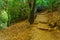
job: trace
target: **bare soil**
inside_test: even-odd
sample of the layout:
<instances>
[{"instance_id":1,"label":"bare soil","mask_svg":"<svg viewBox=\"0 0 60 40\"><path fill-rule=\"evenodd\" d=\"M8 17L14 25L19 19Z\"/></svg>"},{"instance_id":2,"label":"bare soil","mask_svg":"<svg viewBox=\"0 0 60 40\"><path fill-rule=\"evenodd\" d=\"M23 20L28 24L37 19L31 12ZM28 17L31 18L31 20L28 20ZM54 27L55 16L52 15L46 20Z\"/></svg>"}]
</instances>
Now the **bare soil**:
<instances>
[{"instance_id":1,"label":"bare soil","mask_svg":"<svg viewBox=\"0 0 60 40\"><path fill-rule=\"evenodd\" d=\"M51 18L51 16L49 17L49 15L47 14L42 15L42 14L37 14L37 16L34 22L31 26L28 21L26 20L25 21L19 22L15 24L10 26L11 26L5 29L0 31L0 40L60 40L60 30L59 30L55 28L55 29L52 30L50 27L50 26L48 26L48 23L51 23L51 21L50 22L48 22L48 19ZM52 16L52 17L54 17L54 20L52 21L52 25L54 22L57 21L57 19L59 19L57 15L57 12L54 12L54 16ZM57 19L56 18L57 18Z\"/></svg>"}]
</instances>

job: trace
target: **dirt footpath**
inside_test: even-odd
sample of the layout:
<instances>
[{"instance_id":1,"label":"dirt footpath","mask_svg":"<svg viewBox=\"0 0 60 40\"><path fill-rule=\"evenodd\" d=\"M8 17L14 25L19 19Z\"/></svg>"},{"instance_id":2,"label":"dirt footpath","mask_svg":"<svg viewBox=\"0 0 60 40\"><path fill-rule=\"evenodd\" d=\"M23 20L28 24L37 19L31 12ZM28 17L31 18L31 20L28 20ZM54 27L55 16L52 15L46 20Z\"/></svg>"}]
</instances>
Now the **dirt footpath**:
<instances>
[{"instance_id":1,"label":"dirt footpath","mask_svg":"<svg viewBox=\"0 0 60 40\"><path fill-rule=\"evenodd\" d=\"M31 40L60 40L60 31L55 30L53 31L45 30L39 29L38 25L39 27L38 23L37 25L32 25L34 26L31 30ZM44 23L43 25L39 24L43 27L45 25L46 26Z\"/></svg>"},{"instance_id":2,"label":"dirt footpath","mask_svg":"<svg viewBox=\"0 0 60 40\"><path fill-rule=\"evenodd\" d=\"M36 24L33 24L31 31L31 40L60 40L60 30L56 29L57 30L50 30L50 26L48 26L48 21L49 17L48 19L47 15L37 15L37 16L34 22ZM53 20L53 22L54 22L54 21Z\"/></svg>"},{"instance_id":3,"label":"dirt footpath","mask_svg":"<svg viewBox=\"0 0 60 40\"><path fill-rule=\"evenodd\" d=\"M0 40L29 40L29 30L30 32L29 23L27 21L24 21L17 23L13 25L8 28L1 31L0 32Z\"/></svg>"},{"instance_id":4,"label":"dirt footpath","mask_svg":"<svg viewBox=\"0 0 60 40\"><path fill-rule=\"evenodd\" d=\"M50 27L47 22L48 22L48 18L49 19L47 15L42 15L38 14L33 24L31 26L27 20L17 23L13 25L12 25L6 29L0 31L0 40L60 40L60 30L56 29L57 30L50 30ZM47 31L47 29L48 29L48 30Z\"/></svg>"}]
</instances>

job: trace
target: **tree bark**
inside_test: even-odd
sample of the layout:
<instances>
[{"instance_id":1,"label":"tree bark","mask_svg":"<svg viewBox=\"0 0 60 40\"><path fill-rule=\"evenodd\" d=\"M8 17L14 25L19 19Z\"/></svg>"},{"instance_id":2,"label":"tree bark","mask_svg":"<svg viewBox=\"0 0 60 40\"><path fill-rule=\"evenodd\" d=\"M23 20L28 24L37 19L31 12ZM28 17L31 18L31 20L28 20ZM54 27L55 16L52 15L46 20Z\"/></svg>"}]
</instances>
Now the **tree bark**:
<instances>
[{"instance_id":1,"label":"tree bark","mask_svg":"<svg viewBox=\"0 0 60 40\"><path fill-rule=\"evenodd\" d=\"M36 0L33 0L32 4L31 8L32 6L32 10L31 11L29 21L31 25L34 21L34 12Z\"/></svg>"}]
</instances>

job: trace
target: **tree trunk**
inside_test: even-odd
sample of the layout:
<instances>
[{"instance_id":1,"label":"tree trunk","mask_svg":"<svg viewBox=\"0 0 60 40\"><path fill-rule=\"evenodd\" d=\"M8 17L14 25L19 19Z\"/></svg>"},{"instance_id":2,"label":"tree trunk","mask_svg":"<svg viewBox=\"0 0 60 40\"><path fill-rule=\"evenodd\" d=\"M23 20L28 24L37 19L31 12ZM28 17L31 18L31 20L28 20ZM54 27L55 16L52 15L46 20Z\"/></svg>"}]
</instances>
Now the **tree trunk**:
<instances>
[{"instance_id":1,"label":"tree trunk","mask_svg":"<svg viewBox=\"0 0 60 40\"><path fill-rule=\"evenodd\" d=\"M34 11L36 0L33 0L32 4L31 8L32 6L32 10L31 11L29 21L31 25L34 21Z\"/></svg>"}]
</instances>

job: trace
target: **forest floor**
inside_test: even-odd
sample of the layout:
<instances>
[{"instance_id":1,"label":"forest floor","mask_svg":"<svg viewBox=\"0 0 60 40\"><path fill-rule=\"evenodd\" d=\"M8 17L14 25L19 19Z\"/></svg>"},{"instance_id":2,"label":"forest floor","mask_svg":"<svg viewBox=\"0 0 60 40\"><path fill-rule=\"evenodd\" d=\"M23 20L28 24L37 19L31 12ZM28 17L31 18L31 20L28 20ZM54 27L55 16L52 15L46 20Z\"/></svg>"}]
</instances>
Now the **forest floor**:
<instances>
[{"instance_id":1,"label":"forest floor","mask_svg":"<svg viewBox=\"0 0 60 40\"><path fill-rule=\"evenodd\" d=\"M43 13L42 14L38 14L34 22L32 29L31 29L31 34L33 34L31 35L31 40L60 40L60 30L59 31L57 27L55 27L54 29L51 29L50 26L48 25L48 20L49 18L47 14L43 14ZM52 19L54 23L54 21L57 21L58 18L57 19L56 18L54 18L55 20ZM57 17L57 12L54 12L54 15L53 16L55 15ZM52 17L51 15L50 17ZM42 15L43 14L43 15Z\"/></svg>"},{"instance_id":2,"label":"forest floor","mask_svg":"<svg viewBox=\"0 0 60 40\"><path fill-rule=\"evenodd\" d=\"M41 14L37 14L37 16L33 24L31 26L27 20L21 22L15 23L17 24L12 25L9 27L5 29L0 31L0 40L60 40L60 30L57 29L51 30L49 25L48 27L48 20L49 18L47 14L46 15L43 13ZM56 12L55 11L55 13L56 13ZM41 21L41 22L40 23L40 21ZM43 22L45 23L42 23Z\"/></svg>"}]
</instances>

